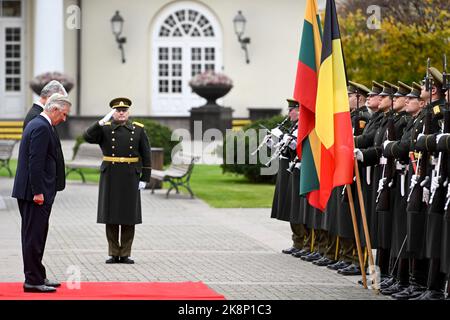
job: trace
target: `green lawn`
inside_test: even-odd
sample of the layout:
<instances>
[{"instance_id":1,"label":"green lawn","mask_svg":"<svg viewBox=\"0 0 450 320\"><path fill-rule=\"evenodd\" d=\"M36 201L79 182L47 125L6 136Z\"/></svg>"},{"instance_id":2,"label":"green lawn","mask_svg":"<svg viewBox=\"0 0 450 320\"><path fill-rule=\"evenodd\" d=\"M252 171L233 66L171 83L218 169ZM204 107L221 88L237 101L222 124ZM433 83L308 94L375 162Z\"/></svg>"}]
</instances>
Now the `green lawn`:
<instances>
[{"instance_id":1,"label":"green lawn","mask_svg":"<svg viewBox=\"0 0 450 320\"><path fill-rule=\"evenodd\" d=\"M210 206L218 208L258 208L271 207L272 203L274 189L274 185L266 184L254 184L250 183L243 177L230 174L222 174L222 169L217 165L195 165L191 180L191 187L195 195L208 203ZM83 171L87 181L92 182L98 182L99 175L97 170L87 169ZM68 180L82 181L80 175L76 173L72 173L68 176ZM14 175L17 164L17 160L11 160L10 166ZM8 173L6 169L0 169L0 176L7 177ZM182 188L179 190L183 193L188 193ZM163 187L167 188L168 184L164 183Z\"/></svg>"}]
</instances>

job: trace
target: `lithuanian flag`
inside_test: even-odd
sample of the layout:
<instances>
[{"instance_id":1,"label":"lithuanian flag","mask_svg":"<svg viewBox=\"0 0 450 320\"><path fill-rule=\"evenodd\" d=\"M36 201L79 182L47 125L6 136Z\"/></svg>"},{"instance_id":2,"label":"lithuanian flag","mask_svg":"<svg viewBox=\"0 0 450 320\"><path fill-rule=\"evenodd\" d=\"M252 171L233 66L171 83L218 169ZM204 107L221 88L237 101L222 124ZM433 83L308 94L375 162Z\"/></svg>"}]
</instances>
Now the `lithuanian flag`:
<instances>
[{"instance_id":1,"label":"lithuanian flag","mask_svg":"<svg viewBox=\"0 0 450 320\"><path fill-rule=\"evenodd\" d=\"M301 41L299 59L297 67L297 73L294 94L294 98L300 103L300 110L298 132L297 154L302 163L300 179L300 194L305 194L315 190L319 189L319 177L317 169L320 162L320 142L314 130L315 124L316 100L317 87L322 45L322 31L317 6L317 0L308 0L306 6L305 16Z\"/></svg>"},{"instance_id":2,"label":"lithuanian flag","mask_svg":"<svg viewBox=\"0 0 450 320\"><path fill-rule=\"evenodd\" d=\"M353 154L354 146L348 98L345 65L335 4L334 0L327 0L326 8L322 50L318 81L315 120L315 131L322 145L321 152L319 182L320 188L315 197L309 197L309 203L323 211L326 206L333 187L352 183L354 158Z\"/></svg>"}]
</instances>

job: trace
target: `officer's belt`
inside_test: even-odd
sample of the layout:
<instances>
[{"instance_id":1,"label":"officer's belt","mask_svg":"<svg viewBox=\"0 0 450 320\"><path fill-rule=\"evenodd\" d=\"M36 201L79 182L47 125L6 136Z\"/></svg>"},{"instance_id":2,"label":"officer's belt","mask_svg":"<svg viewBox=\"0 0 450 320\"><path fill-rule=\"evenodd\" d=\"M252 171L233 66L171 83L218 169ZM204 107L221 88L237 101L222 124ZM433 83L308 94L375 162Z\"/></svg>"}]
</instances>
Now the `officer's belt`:
<instances>
[{"instance_id":1,"label":"officer's belt","mask_svg":"<svg viewBox=\"0 0 450 320\"><path fill-rule=\"evenodd\" d=\"M139 162L139 157L112 157L104 156L103 159L103 161L111 162L128 163L132 163Z\"/></svg>"}]
</instances>

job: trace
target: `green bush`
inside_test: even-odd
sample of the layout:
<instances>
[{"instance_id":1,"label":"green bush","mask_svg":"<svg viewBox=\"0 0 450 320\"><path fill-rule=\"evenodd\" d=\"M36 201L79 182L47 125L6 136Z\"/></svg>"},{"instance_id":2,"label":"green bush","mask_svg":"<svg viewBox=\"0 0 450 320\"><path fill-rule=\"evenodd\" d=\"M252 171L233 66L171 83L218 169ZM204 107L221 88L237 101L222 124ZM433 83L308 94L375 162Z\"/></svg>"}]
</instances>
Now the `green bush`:
<instances>
[{"instance_id":1,"label":"green bush","mask_svg":"<svg viewBox=\"0 0 450 320\"><path fill-rule=\"evenodd\" d=\"M260 162L259 155L256 164L250 164L250 154L255 150L249 150L250 145L249 141L249 137L244 134L249 129L254 129L258 132L263 126L269 129L276 127L279 123L283 121L284 117L280 115L270 118L256 121L246 126L233 137L228 134L223 144L223 156L224 162L221 166L224 173L228 172L240 175L244 175L249 181L257 183L275 183L276 179L276 175L260 175L260 169L265 166ZM245 164L237 164L237 155L238 143L245 143ZM232 147L234 150L234 159L233 163L226 163L226 159L227 151L231 153ZM258 144L261 143L258 139ZM263 148L267 148L265 145Z\"/></svg>"},{"instance_id":2,"label":"green bush","mask_svg":"<svg viewBox=\"0 0 450 320\"><path fill-rule=\"evenodd\" d=\"M171 141L171 137L172 133L171 129L156 122L156 121L144 119L139 119L138 118L130 120L139 122L143 124L150 141L151 147L160 148L164 148L164 165L170 164L171 160L171 152L174 147L180 142L176 141ZM85 142L83 136L78 136L76 139L76 143L73 149L74 158L77 151L78 151L79 145Z\"/></svg>"}]
</instances>

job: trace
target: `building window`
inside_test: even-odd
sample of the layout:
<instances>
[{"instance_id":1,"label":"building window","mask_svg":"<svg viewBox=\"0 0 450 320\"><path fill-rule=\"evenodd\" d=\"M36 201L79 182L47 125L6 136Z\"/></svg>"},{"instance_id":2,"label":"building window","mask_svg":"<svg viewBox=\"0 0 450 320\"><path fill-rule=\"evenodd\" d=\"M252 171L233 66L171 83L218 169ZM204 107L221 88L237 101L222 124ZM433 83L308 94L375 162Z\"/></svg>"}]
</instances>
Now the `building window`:
<instances>
[{"instance_id":1,"label":"building window","mask_svg":"<svg viewBox=\"0 0 450 320\"><path fill-rule=\"evenodd\" d=\"M0 17L13 17L17 18L22 16L22 5L21 0L0 0Z\"/></svg>"},{"instance_id":2,"label":"building window","mask_svg":"<svg viewBox=\"0 0 450 320\"><path fill-rule=\"evenodd\" d=\"M152 62L150 71L152 88L151 104L152 114L160 116L184 116L189 115L189 110L193 107L204 104L204 100L192 92L189 82L193 76L208 70L220 70L222 55L222 32L219 24L214 15L207 7L200 4L196 1L176 1L163 9L157 18L152 33Z\"/></svg>"},{"instance_id":3,"label":"building window","mask_svg":"<svg viewBox=\"0 0 450 320\"><path fill-rule=\"evenodd\" d=\"M5 67L5 91L12 92L21 91L21 28L5 28L5 61L4 59Z\"/></svg>"}]
</instances>

